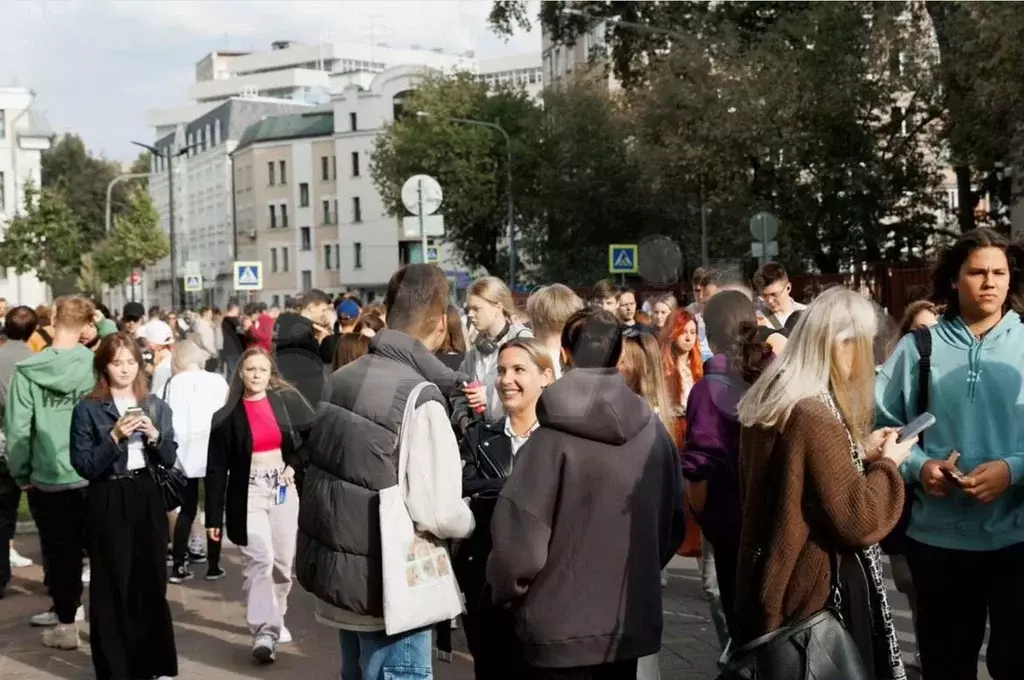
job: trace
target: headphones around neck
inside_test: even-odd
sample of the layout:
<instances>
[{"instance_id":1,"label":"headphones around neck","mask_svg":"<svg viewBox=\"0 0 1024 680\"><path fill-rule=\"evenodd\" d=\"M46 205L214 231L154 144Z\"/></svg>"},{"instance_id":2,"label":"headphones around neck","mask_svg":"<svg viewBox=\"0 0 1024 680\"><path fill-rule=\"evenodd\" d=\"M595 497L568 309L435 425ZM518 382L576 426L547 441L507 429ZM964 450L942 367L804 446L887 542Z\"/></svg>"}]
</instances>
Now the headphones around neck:
<instances>
[{"instance_id":1,"label":"headphones around neck","mask_svg":"<svg viewBox=\"0 0 1024 680\"><path fill-rule=\"evenodd\" d=\"M493 354L499 349L501 339L507 335L510 329L511 324L510 320L506 318L505 325L499 334L493 340L483 335L476 340L475 347L483 356L489 356Z\"/></svg>"}]
</instances>

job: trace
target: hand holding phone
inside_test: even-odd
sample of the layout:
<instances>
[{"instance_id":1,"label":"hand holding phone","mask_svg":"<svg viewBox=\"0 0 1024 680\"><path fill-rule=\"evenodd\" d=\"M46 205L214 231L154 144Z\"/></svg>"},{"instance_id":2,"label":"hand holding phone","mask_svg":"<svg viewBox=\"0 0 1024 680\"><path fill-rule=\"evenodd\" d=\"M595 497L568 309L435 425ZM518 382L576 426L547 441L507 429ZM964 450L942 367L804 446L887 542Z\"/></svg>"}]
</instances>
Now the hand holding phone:
<instances>
[{"instance_id":1,"label":"hand holding phone","mask_svg":"<svg viewBox=\"0 0 1024 680\"><path fill-rule=\"evenodd\" d=\"M937 497L945 497L951 489L961 487L962 475L955 466L960 456L959 452L953 451L946 460L927 460L921 468L920 477L921 483L927 493Z\"/></svg>"},{"instance_id":2,"label":"hand holding phone","mask_svg":"<svg viewBox=\"0 0 1024 680\"><path fill-rule=\"evenodd\" d=\"M907 440L918 436L925 430L935 424L936 420L935 416L928 412L924 412L902 428L899 431L897 442L901 443Z\"/></svg>"}]
</instances>

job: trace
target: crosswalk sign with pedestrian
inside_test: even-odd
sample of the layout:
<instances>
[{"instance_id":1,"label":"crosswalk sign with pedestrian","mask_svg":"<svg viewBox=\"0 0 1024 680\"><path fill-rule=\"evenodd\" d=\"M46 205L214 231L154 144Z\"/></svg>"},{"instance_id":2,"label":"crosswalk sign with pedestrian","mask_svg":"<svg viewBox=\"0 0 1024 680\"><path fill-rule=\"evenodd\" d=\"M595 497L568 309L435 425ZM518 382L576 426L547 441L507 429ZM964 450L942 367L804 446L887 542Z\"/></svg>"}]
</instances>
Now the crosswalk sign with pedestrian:
<instances>
[{"instance_id":1,"label":"crosswalk sign with pedestrian","mask_svg":"<svg viewBox=\"0 0 1024 680\"><path fill-rule=\"evenodd\" d=\"M633 274L638 273L638 246L635 244L613 244L609 246L608 254L609 264L609 273L614 274Z\"/></svg>"},{"instance_id":2,"label":"crosswalk sign with pedestrian","mask_svg":"<svg viewBox=\"0 0 1024 680\"><path fill-rule=\"evenodd\" d=\"M262 262L258 261L236 261L233 268L234 274L234 290L262 290L263 285L262 278Z\"/></svg>"},{"instance_id":3,"label":"crosswalk sign with pedestrian","mask_svg":"<svg viewBox=\"0 0 1024 680\"><path fill-rule=\"evenodd\" d=\"M439 248L436 246L428 246L426 252L426 263L435 263L439 261Z\"/></svg>"},{"instance_id":4,"label":"crosswalk sign with pedestrian","mask_svg":"<svg viewBox=\"0 0 1024 680\"><path fill-rule=\"evenodd\" d=\"M203 290L203 279L201 275L190 275L185 277L185 292L197 292Z\"/></svg>"}]
</instances>

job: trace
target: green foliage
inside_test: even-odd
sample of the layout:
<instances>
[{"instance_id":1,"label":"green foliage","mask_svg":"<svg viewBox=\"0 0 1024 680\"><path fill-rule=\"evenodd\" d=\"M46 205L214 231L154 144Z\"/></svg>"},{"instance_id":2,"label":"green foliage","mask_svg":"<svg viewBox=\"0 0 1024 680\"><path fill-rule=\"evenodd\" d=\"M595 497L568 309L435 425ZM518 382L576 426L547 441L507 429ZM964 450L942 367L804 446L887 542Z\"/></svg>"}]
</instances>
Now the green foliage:
<instances>
[{"instance_id":1,"label":"green foliage","mask_svg":"<svg viewBox=\"0 0 1024 680\"><path fill-rule=\"evenodd\" d=\"M53 188L38 189L31 185L25 187L25 210L9 221L0 242L0 265L14 269L18 275L33 271L39 280L51 286L64 278L76 275L80 268L83 249L82 234L78 220L60 191Z\"/></svg>"},{"instance_id":2,"label":"green foliage","mask_svg":"<svg viewBox=\"0 0 1024 680\"><path fill-rule=\"evenodd\" d=\"M124 214L115 219L112 233L97 245L92 254L92 266L95 278L101 282L112 286L121 285L134 269L153 265L168 255L170 251L169 240L160 227L158 214L144 188L134 186L129 189L127 196L128 208Z\"/></svg>"}]
</instances>

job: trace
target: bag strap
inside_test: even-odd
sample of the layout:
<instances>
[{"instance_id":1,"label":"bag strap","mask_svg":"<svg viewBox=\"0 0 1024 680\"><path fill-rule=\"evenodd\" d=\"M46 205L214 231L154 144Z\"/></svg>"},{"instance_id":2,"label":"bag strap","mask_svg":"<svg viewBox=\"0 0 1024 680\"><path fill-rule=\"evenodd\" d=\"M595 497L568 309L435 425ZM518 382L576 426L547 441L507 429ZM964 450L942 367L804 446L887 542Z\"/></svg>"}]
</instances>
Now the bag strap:
<instances>
[{"instance_id":1,"label":"bag strap","mask_svg":"<svg viewBox=\"0 0 1024 680\"><path fill-rule=\"evenodd\" d=\"M704 376L706 379L726 385L734 389L745 391L750 387L745 383L738 382L731 376L715 373L709 373Z\"/></svg>"},{"instance_id":2,"label":"bag strap","mask_svg":"<svg viewBox=\"0 0 1024 680\"><path fill-rule=\"evenodd\" d=\"M407 399L398 435L398 452L399 456L398 467L398 485L404 489L408 463L409 437L407 437L407 428L415 410L417 402L422 391L433 383L423 381L412 388Z\"/></svg>"},{"instance_id":3,"label":"bag strap","mask_svg":"<svg viewBox=\"0 0 1024 680\"><path fill-rule=\"evenodd\" d=\"M170 385L173 380L174 375L165 382L164 387L162 393L161 399L166 403Z\"/></svg>"},{"instance_id":4,"label":"bag strap","mask_svg":"<svg viewBox=\"0 0 1024 680\"><path fill-rule=\"evenodd\" d=\"M929 394L932 350L932 337L930 328L920 328L913 331L914 341L920 357L918 369L918 382L917 415L924 413L929 409ZM919 437L919 446L923 443L923 432Z\"/></svg>"}]
</instances>

